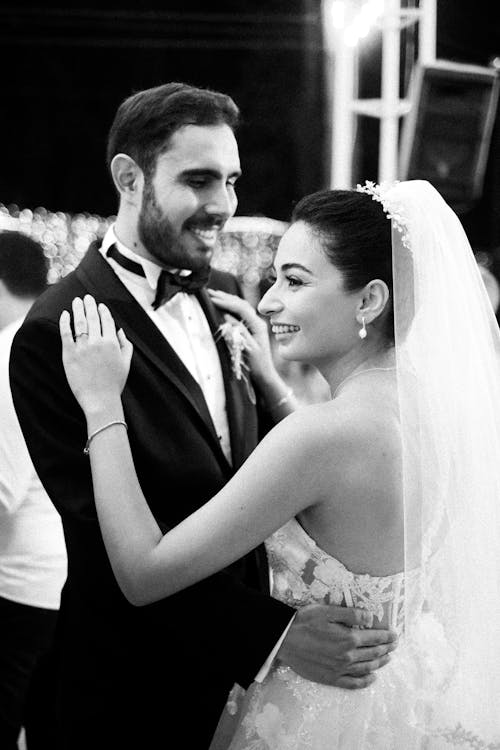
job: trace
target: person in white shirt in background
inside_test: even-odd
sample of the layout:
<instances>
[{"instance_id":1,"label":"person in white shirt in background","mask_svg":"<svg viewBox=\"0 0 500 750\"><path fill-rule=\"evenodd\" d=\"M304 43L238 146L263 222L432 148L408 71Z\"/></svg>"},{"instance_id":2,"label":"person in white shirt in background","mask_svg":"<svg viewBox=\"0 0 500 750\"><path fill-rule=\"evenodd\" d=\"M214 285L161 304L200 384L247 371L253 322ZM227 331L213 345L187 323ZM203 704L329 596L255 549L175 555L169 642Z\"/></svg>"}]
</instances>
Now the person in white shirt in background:
<instances>
[{"instance_id":1,"label":"person in white shirt in background","mask_svg":"<svg viewBox=\"0 0 500 750\"><path fill-rule=\"evenodd\" d=\"M61 590L66 576L66 551L60 518L41 485L30 458L16 415L9 386L8 365L12 340L33 302L47 286L47 260L39 243L18 231L0 230L0 747L4 750L17 749L21 727L25 726L27 747L31 750L53 747L51 736L50 673L44 666L44 656L51 646L59 607Z\"/></svg>"}]
</instances>

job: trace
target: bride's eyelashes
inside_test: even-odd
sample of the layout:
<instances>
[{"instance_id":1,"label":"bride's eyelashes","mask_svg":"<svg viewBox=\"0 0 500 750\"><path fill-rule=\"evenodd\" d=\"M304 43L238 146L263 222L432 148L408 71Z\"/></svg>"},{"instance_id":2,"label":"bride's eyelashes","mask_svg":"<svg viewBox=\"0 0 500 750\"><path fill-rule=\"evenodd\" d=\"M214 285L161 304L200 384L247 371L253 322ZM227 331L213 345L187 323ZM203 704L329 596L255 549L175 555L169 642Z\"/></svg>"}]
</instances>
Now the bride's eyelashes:
<instances>
[{"instance_id":1,"label":"bride's eyelashes","mask_svg":"<svg viewBox=\"0 0 500 750\"><path fill-rule=\"evenodd\" d=\"M300 278L292 274L286 274L280 278L290 287L296 287L303 286L305 282ZM271 285L275 285L278 280L278 276L276 272L271 272L268 276L268 280Z\"/></svg>"},{"instance_id":2,"label":"bride's eyelashes","mask_svg":"<svg viewBox=\"0 0 500 750\"><path fill-rule=\"evenodd\" d=\"M298 287L303 285L304 283L301 279L295 276L291 275L286 275L285 278L288 283L289 287Z\"/></svg>"}]
</instances>

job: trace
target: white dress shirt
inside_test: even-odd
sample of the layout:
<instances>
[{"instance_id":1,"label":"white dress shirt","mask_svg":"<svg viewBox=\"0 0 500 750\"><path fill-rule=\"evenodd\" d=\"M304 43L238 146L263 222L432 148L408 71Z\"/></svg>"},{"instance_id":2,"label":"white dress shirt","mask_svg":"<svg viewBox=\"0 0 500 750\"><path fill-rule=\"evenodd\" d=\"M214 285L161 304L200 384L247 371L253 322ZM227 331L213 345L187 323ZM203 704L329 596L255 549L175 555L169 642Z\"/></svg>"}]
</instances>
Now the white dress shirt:
<instances>
[{"instance_id":1,"label":"white dress shirt","mask_svg":"<svg viewBox=\"0 0 500 750\"><path fill-rule=\"evenodd\" d=\"M31 606L55 610L59 608L61 590L67 575L66 550L60 517L42 486L31 461L17 417L11 395L8 368L12 340L23 320L18 320L0 330L0 596L15 602Z\"/></svg>"},{"instance_id":2,"label":"white dress shirt","mask_svg":"<svg viewBox=\"0 0 500 750\"><path fill-rule=\"evenodd\" d=\"M100 251L121 281L154 323L174 350L202 390L223 451L227 459L231 464L230 436L226 410L226 401L223 377L218 352L207 320L199 302L193 294L179 293L155 310L152 306L161 269L160 266L136 254L121 243L116 237L113 224L105 235ZM124 268L105 254L112 244L126 257L141 265L145 274L145 278Z\"/></svg>"}]
</instances>

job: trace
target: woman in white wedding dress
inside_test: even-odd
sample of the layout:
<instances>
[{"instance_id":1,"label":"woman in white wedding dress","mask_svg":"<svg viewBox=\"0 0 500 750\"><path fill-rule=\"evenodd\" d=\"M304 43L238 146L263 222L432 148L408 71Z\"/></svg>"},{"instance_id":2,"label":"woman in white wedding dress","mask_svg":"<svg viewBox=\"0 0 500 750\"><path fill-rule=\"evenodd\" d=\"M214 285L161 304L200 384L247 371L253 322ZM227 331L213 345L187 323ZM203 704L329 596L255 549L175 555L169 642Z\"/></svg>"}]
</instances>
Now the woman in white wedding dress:
<instances>
[{"instance_id":1,"label":"woman in white wedding dress","mask_svg":"<svg viewBox=\"0 0 500 750\"><path fill-rule=\"evenodd\" d=\"M208 504L163 536L148 508L136 478L125 429L120 397L133 349L121 331L117 335L108 309L89 298L73 303L74 320L89 336L72 338L69 312L60 317L64 364L70 385L87 418L96 506L111 564L124 594L138 606L165 597L221 569L265 540L273 577L273 595L296 607L317 602L356 605L372 613L374 626L391 625L401 635L398 649L370 687L354 692L309 682L277 661L263 683L253 683L243 700L230 750L310 750L500 748L500 659L497 655L500 617L499 555L500 551L500 335L474 257L458 219L428 182L416 181L385 187L369 185L356 191L322 191L300 201L275 256L277 280L258 306L269 317L282 357L314 364L330 384L332 401L299 409L271 431L229 483ZM212 747L223 747L225 720ZM216 304L231 306L223 294L213 294ZM357 243L350 239L355 226Z\"/></svg>"}]
</instances>

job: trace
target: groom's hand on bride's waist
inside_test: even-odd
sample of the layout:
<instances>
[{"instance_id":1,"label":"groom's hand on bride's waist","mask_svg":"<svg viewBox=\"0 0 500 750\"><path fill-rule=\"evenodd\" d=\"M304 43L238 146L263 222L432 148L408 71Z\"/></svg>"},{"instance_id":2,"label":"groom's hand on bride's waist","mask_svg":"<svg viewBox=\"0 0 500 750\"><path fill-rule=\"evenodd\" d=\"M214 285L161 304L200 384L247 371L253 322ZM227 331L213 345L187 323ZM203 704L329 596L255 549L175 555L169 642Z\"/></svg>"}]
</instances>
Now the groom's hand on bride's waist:
<instances>
[{"instance_id":1,"label":"groom's hand on bride's waist","mask_svg":"<svg viewBox=\"0 0 500 750\"><path fill-rule=\"evenodd\" d=\"M397 646L397 636L393 631L378 629L369 629L371 624L371 616L363 610L332 605L310 605L298 610L276 657L304 678L316 682L349 689L356 689L366 687L376 679L373 673L389 662L390 654Z\"/></svg>"}]
</instances>

